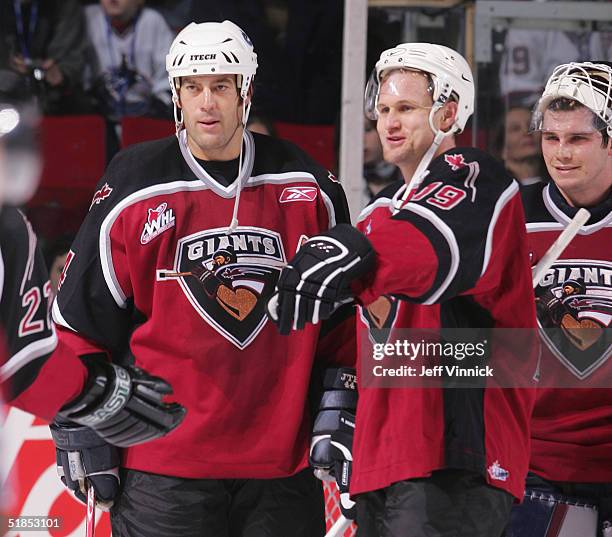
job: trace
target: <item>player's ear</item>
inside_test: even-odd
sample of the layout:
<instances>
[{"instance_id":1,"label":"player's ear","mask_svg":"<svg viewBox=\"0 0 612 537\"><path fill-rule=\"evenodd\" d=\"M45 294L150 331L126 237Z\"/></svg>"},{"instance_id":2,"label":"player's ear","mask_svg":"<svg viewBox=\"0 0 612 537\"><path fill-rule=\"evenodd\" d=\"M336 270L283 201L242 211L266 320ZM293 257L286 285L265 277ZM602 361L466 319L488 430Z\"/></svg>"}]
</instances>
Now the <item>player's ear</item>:
<instances>
[{"instance_id":1,"label":"player's ear","mask_svg":"<svg viewBox=\"0 0 612 537\"><path fill-rule=\"evenodd\" d=\"M449 101L444 104L441 110L440 121L439 127L441 131L445 132L449 130L454 124L458 109L458 103L455 101Z\"/></svg>"}]
</instances>

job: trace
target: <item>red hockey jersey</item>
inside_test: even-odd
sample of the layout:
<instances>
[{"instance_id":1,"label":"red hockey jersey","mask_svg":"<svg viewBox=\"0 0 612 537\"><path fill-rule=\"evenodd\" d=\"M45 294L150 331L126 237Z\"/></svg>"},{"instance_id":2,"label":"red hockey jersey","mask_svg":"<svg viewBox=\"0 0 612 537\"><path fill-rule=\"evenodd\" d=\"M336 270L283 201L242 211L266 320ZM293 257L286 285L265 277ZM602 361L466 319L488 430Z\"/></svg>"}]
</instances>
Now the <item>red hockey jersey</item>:
<instances>
[{"instance_id":1,"label":"red hockey jersey","mask_svg":"<svg viewBox=\"0 0 612 537\"><path fill-rule=\"evenodd\" d=\"M361 214L358 227L370 240L377 254L377 269L358 296L363 306L358 321L358 376L364 377L364 367L369 367L375 328L451 328L455 327L534 328L536 324L521 202L518 186L497 162L479 150L457 147L434 159L418 192L395 215L390 209L391 197L400 185L390 187ZM490 484L522 498L528 465L529 443L529 420L535 393L534 389L501 389L488 380L482 387L469 389L400 387L385 388L360 385L354 452L355 462L351 485L352 494L383 488L397 481L428 476L437 469L460 468L481 473Z\"/></svg>"},{"instance_id":2,"label":"red hockey jersey","mask_svg":"<svg viewBox=\"0 0 612 537\"><path fill-rule=\"evenodd\" d=\"M551 481L582 482L612 482L612 368L612 332L609 327L612 316L612 198L598 206L589 208L592 217L541 280L535 292L538 299L553 294L561 301L551 310L543 299L538 310L538 321L544 343L540 371L540 382L545 388L538 391L532 422L532 452L530 470ZM569 206L554 184L529 186L523 190L530 254L535 264L563 230L578 209Z\"/></svg>"},{"instance_id":3,"label":"red hockey jersey","mask_svg":"<svg viewBox=\"0 0 612 537\"><path fill-rule=\"evenodd\" d=\"M242 176L227 187L216 180L193 158L182 135L180 141L173 137L138 145L119 153L98 185L90 210L70 251L53 314L56 322L84 344L89 341L110 352L114 361L131 363L167 380L175 390L172 398L188 408L183 424L165 437L124 451L124 466L137 470L188 478L275 478L291 475L307 466L307 449L311 424L306 402L313 359L353 362L354 344L337 335L320 339L321 328L312 326L302 332L283 338L267 319L265 308L281 269L305 239L349 218L346 201L339 183L292 144L268 137L248 134L245 145ZM242 183L237 228L228 235L238 180ZM349 319L335 330L351 324Z\"/></svg>"}]
</instances>

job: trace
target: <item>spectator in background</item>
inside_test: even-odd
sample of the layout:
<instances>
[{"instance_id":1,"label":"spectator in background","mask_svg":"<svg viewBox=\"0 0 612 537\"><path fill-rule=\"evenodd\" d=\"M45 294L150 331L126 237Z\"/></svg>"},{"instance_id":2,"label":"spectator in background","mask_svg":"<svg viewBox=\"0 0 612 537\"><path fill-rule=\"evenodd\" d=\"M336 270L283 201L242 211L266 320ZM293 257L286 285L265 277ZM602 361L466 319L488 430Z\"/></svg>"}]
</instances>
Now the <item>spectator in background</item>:
<instances>
[{"instance_id":1,"label":"spectator in background","mask_svg":"<svg viewBox=\"0 0 612 537\"><path fill-rule=\"evenodd\" d=\"M373 198L388 185L394 182L402 179L401 173L396 166L383 160L383 151L379 136L376 129L376 122L366 118L364 125L363 159L364 171L364 178L366 183L369 196Z\"/></svg>"},{"instance_id":2,"label":"spectator in background","mask_svg":"<svg viewBox=\"0 0 612 537\"><path fill-rule=\"evenodd\" d=\"M339 0L233 0L193 0L190 19L199 22L220 21L227 19L234 21L250 36L258 52L261 67L255 81L255 89L259 106L275 119L286 122L310 124L333 124L340 105L342 46L342 13L344 2Z\"/></svg>"},{"instance_id":3,"label":"spectator in background","mask_svg":"<svg viewBox=\"0 0 612 537\"><path fill-rule=\"evenodd\" d=\"M539 96L554 67L563 63L586 60L595 57L610 61L612 57L612 32L582 32L536 29L511 28L506 32L504 51L500 68L500 87L502 95L514 98L529 96L533 103Z\"/></svg>"},{"instance_id":4,"label":"spectator in background","mask_svg":"<svg viewBox=\"0 0 612 537\"><path fill-rule=\"evenodd\" d=\"M0 77L7 76L6 71L13 71L22 75L25 89L37 97L45 114L64 114L81 111L86 105L83 98L82 87L83 60L86 47L85 33L81 5L75 0L5 0L0 3Z\"/></svg>"},{"instance_id":5,"label":"spectator in background","mask_svg":"<svg viewBox=\"0 0 612 537\"><path fill-rule=\"evenodd\" d=\"M90 52L90 66L86 72L86 83L88 88L97 99L104 115L112 121L119 121L122 117L146 115L169 117L171 100L165 67L165 56L174 36L164 19L158 12L143 6L145 0L100 0L99 4L90 5L85 8L88 36L92 46Z\"/></svg>"},{"instance_id":6,"label":"spectator in background","mask_svg":"<svg viewBox=\"0 0 612 537\"><path fill-rule=\"evenodd\" d=\"M498 126L494 142L495 146L495 152L501 160L503 160L506 168L513 177L522 185L527 185L549 179L542 156L540 144L540 133L530 133L531 110L527 107L519 105L520 106L510 106L505 113L503 121Z\"/></svg>"},{"instance_id":7,"label":"spectator in background","mask_svg":"<svg viewBox=\"0 0 612 537\"><path fill-rule=\"evenodd\" d=\"M58 237L51 243L45 249L44 253L46 265L49 272L49 276L51 287L51 299L55 296L62 271L66 261L67 256L75 236L67 233Z\"/></svg>"}]
</instances>

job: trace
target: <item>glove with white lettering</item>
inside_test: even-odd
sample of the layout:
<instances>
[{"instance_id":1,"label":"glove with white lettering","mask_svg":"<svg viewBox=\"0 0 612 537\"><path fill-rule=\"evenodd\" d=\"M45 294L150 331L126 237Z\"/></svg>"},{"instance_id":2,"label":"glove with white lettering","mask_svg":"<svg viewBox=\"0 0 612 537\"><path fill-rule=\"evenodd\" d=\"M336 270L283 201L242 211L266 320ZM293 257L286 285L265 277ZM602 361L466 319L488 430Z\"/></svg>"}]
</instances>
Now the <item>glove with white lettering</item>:
<instances>
[{"instance_id":1,"label":"glove with white lettering","mask_svg":"<svg viewBox=\"0 0 612 537\"><path fill-rule=\"evenodd\" d=\"M368 239L355 228L347 224L339 224L330 230L311 238L302 245L294 257L282 271L277 284L277 292L268 302L268 315L278 326L281 334L289 334L292 329L296 330L303 329L307 322L315 324L330 317L339 306L352 300L353 296L350 286L351 282L364 276L373 270L375 265L375 253Z\"/></svg>"},{"instance_id":2,"label":"glove with white lettering","mask_svg":"<svg viewBox=\"0 0 612 537\"><path fill-rule=\"evenodd\" d=\"M356 372L353 368L343 367L326 369L323 385L323 391L313 429L309 457L310 466L314 468L315 476L321 480L328 481L335 479L340 492L341 510L346 518L354 519L354 503L349 496L349 487L352 464L352 446L356 408L358 398Z\"/></svg>"},{"instance_id":3,"label":"glove with white lettering","mask_svg":"<svg viewBox=\"0 0 612 537\"><path fill-rule=\"evenodd\" d=\"M107 361L102 353L81 357L89 372L86 387L78 397L64 406L58 414L63 418L92 429L103 439L109 443L119 447L127 447L159 438L169 433L181 423L186 413L186 409L178 403L162 403L163 397L172 393L171 386L161 378L149 375L141 369L133 367L125 368Z\"/></svg>"},{"instance_id":4,"label":"glove with white lettering","mask_svg":"<svg viewBox=\"0 0 612 537\"><path fill-rule=\"evenodd\" d=\"M119 491L120 480L118 469L120 462L119 449L109 444L97 435L94 430L65 420L57 416L50 426L51 432L56 449L57 472L62 482L74 495L80 501L87 505L87 486L93 486L95 493L97 507L105 511L110 509Z\"/></svg>"},{"instance_id":5,"label":"glove with white lettering","mask_svg":"<svg viewBox=\"0 0 612 537\"><path fill-rule=\"evenodd\" d=\"M355 424L355 414L343 410L340 414L339 421L339 428L331 434L331 445L334 451L332 452L335 462L334 472L340 495L340 506L342 514L348 519L355 520L356 512L355 502L350 499L349 488L352 470L353 459L352 452Z\"/></svg>"}]
</instances>

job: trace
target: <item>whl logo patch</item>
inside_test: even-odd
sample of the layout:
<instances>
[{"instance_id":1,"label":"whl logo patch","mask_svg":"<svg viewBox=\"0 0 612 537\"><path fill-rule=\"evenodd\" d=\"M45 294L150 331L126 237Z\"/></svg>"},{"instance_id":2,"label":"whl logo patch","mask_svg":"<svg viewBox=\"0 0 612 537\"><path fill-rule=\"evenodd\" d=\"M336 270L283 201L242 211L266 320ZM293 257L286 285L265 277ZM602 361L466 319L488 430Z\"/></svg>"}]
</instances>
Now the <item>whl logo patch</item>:
<instances>
[{"instance_id":1,"label":"whl logo patch","mask_svg":"<svg viewBox=\"0 0 612 537\"><path fill-rule=\"evenodd\" d=\"M176 220L172 208L171 210L165 202L153 209L148 208L147 220L144 225L143 230L141 234L140 241L143 245L148 244L153 239L165 231L171 228L175 225Z\"/></svg>"},{"instance_id":2,"label":"whl logo patch","mask_svg":"<svg viewBox=\"0 0 612 537\"><path fill-rule=\"evenodd\" d=\"M267 322L266 303L273 293L282 267L287 263L280 235L273 231L263 228L240 226L231 236L226 235L226 228L201 231L180 239L177 246L177 255L174 265L175 273L164 273L160 279L175 278L195 310L212 328L240 349L244 349L255 339Z\"/></svg>"},{"instance_id":3,"label":"whl logo patch","mask_svg":"<svg viewBox=\"0 0 612 537\"><path fill-rule=\"evenodd\" d=\"M288 187L283 190L279 199L280 203L296 202L300 201L311 202L315 200L318 193L317 188L313 187Z\"/></svg>"}]
</instances>

